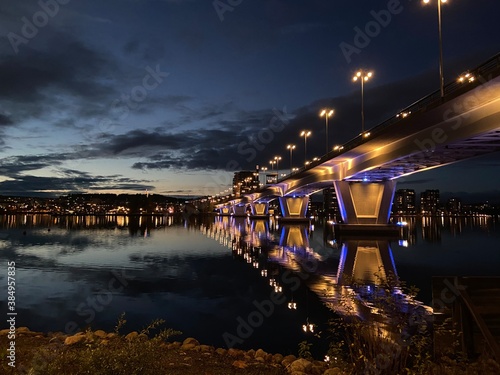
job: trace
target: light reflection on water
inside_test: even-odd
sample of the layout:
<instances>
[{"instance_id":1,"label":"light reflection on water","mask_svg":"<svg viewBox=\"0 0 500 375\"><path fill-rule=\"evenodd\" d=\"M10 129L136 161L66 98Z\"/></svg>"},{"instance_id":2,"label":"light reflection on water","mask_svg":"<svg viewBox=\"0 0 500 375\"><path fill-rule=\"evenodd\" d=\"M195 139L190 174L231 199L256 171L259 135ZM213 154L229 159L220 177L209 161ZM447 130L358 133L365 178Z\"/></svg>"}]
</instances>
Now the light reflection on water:
<instances>
[{"instance_id":1,"label":"light reflection on water","mask_svg":"<svg viewBox=\"0 0 500 375\"><path fill-rule=\"evenodd\" d=\"M390 261L381 259L391 257L396 272L402 279L423 289L420 300L430 304L430 276L435 275L500 275L499 231L494 221L483 219L424 219L406 218L404 246L399 245L399 241L391 241L386 251L381 245L369 243L351 261L347 243L332 247L330 228L318 223L314 227L282 225L274 221L221 218L216 220L184 222L181 218L165 217L115 216L53 217L49 215L0 216L0 258L3 262L16 260L18 326L26 325L35 330L58 331L89 326L111 330L121 312L127 312L128 330L140 329L155 318L164 318L169 326L208 344L225 347L224 332L237 336L238 325L256 310L255 303L270 299L273 292L281 290L287 302L274 306L272 314L238 344L242 348L260 347L271 352L296 353L298 343L307 339L321 348L321 341L301 329L305 322L313 322L327 337L325 324L331 312L323 306L328 287L339 282L339 263L343 268L350 261L355 276L369 280L380 264L390 265ZM301 273L313 260L317 267L314 278ZM2 280L1 305L5 305L7 294ZM288 309L288 302L295 302L297 309Z\"/></svg>"}]
</instances>

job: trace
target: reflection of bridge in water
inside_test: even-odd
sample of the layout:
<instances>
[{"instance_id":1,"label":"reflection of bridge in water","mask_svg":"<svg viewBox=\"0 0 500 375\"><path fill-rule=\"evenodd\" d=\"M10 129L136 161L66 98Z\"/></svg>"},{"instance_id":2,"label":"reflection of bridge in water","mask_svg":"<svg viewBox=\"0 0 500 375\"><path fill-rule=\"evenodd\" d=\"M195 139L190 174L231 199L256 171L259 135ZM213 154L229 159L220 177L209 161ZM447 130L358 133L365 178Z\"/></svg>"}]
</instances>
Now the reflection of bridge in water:
<instances>
[{"instance_id":1,"label":"reflection of bridge in water","mask_svg":"<svg viewBox=\"0 0 500 375\"><path fill-rule=\"evenodd\" d=\"M392 345L400 345L404 336L415 328L415 320L421 323L432 321L442 325L446 318L452 318L462 334L460 339L463 352L473 356L489 347L495 357L500 358L500 306L498 302L498 278L433 278L433 309L416 300L414 295L407 294L399 282L390 244L396 238L360 238L355 236L340 238L340 246L331 246L328 235L323 236L322 241L316 240L314 226L302 224L283 224L273 220L252 220L248 218L220 217L211 225L201 227L205 234L231 249L236 256L240 256L252 267L260 270L260 276L269 279L269 286L286 296L289 308L300 309L293 297L293 292L300 286L314 292L324 304L336 313L348 319L357 317L369 323L369 332ZM414 241L416 220L422 221L420 237L425 241L440 241L440 229L447 227L452 234L473 223L480 226L486 223L486 217L454 218L410 218L404 230L407 239L399 241L400 245L407 246L409 241ZM448 337L441 337L442 330L435 330L434 335L434 350L438 351L452 347ZM394 322L403 319L406 325L403 331L398 331L400 327ZM305 331L315 326L309 323L302 326Z\"/></svg>"},{"instance_id":2,"label":"reflection of bridge in water","mask_svg":"<svg viewBox=\"0 0 500 375\"><path fill-rule=\"evenodd\" d=\"M355 238L343 240L340 246L326 247L314 239L314 232L311 226L303 224L289 224L281 225L274 220L251 220L247 218L219 217L212 226L202 227L202 231L208 236L218 241L246 260L249 265L261 270L261 275L270 279L270 285L279 288L294 288L296 282L304 283L312 291L332 310L343 315L354 315L367 319L376 315L383 316L383 312L373 303L388 284L392 286L391 294L406 313L415 307L426 313L431 313L431 308L410 297L403 294L397 282L397 272L390 245L389 239L363 239ZM300 278L277 281L267 269L274 264L292 272Z\"/></svg>"}]
</instances>

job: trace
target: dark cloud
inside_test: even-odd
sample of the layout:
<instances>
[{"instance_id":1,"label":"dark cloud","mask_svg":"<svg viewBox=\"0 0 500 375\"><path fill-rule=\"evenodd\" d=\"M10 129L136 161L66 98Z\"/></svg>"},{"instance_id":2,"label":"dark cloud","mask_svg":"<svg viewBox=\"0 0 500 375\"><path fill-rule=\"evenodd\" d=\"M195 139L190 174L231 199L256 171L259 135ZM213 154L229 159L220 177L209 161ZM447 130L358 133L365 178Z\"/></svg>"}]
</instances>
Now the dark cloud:
<instances>
[{"instance_id":1,"label":"dark cloud","mask_svg":"<svg viewBox=\"0 0 500 375\"><path fill-rule=\"evenodd\" d=\"M0 126L8 126L13 124L13 122L9 116L5 115L0 113Z\"/></svg>"},{"instance_id":2,"label":"dark cloud","mask_svg":"<svg viewBox=\"0 0 500 375\"><path fill-rule=\"evenodd\" d=\"M0 193L7 195L52 195L92 191L119 190L141 191L146 189L153 190L154 186L150 184L133 179L99 176L86 175L77 177L50 177L28 176L19 176L14 179L0 182Z\"/></svg>"},{"instance_id":3,"label":"dark cloud","mask_svg":"<svg viewBox=\"0 0 500 375\"><path fill-rule=\"evenodd\" d=\"M22 54L0 58L0 98L20 103L46 100L47 89L54 89L61 90L73 96L89 98L94 98L112 92L108 87L99 83L96 78L114 69L102 54L91 49L80 41L72 39L67 35L57 35L51 39L43 51L34 50L29 48Z\"/></svg>"}]
</instances>

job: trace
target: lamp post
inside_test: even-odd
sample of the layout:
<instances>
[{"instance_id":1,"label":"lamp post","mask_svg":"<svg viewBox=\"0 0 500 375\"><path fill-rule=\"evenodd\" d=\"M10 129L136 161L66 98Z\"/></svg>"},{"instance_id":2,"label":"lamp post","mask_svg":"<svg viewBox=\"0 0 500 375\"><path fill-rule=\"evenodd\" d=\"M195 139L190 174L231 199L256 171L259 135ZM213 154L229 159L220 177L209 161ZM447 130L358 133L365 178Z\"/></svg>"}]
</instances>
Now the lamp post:
<instances>
[{"instance_id":1,"label":"lamp post","mask_svg":"<svg viewBox=\"0 0 500 375\"><path fill-rule=\"evenodd\" d=\"M447 2L447 0L437 0L438 16L438 25L439 47L439 63L440 85L440 90L441 98L445 97L444 96L444 74L443 59L442 36L442 29L441 4ZM427 4L431 1L429 0L423 0L423 4Z\"/></svg>"},{"instance_id":2,"label":"lamp post","mask_svg":"<svg viewBox=\"0 0 500 375\"><path fill-rule=\"evenodd\" d=\"M290 145L287 145L287 148L290 152L290 173L292 173L293 166L292 157L293 150L294 150L296 146L292 144L288 144Z\"/></svg>"},{"instance_id":3,"label":"lamp post","mask_svg":"<svg viewBox=\"0 0 500 375\"><path fill-rule=\"evenodd\" d=\"M261 167L261 171L262 171L264 176L264 180L265 184L267 184L266 175L266 173L268 169L267 167Z\"/></svg>"},{"instance_id":4,"label":"lamp post","mask_svg":"<svg viewBox=\"0 0 500 375\"><path fill-rule=\"evenodd\" d=\"M322 110L320 114L320 117L325 117L326 127L326 154L328 154L329 150L328 128L328 118L332 116L335 110L326 108Z\"/></svg>"},{"instance_id":5,"label":"lamp post","mask_svg":"<svg viewBox=\"0 0 500 375\"><path fill-rule=\"evenodd\" d=\"M362 129L362 133L364 133L364 82L369 80L373 75L374 74L370 71L366 71L362 69L361 68L353 77L353 81L355 82L359 80L361 83L361 107Z\"/></svg>"},{"instance_id":6,"label":"lamp post","mask_svg":"<svg viewBox=\"0 0 500 375\"><path fill-rule=\"evenodd\" d=\"M305 130L300 133L301 134L299 135L304 137L304 164L306 163L307 159L307 136L308 138L311 134L311 131Z\"/></svg>"},{"instance_id":7,"label":"lamp post","mask_svg":"<svg viewBox=\"0 0 500 375\"><path fill-rule=\"evenodd\" d=\"M275 156L274 159L276 163L276 167L277 173L278 179L279 177L279 160L281 160L281 156Z\"/></svg>"}]
</instances>

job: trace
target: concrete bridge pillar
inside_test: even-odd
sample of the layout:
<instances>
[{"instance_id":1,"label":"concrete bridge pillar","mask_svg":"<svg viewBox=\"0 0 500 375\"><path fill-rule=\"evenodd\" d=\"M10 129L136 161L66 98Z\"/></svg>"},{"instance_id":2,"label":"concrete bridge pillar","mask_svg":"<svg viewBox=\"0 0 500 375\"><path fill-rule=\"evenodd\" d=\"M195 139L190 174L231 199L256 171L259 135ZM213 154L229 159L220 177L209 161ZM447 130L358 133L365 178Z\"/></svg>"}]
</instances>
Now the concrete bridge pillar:
<instances>
[{"instance_id":1,"label":"concrete bridge pillar","mask_svg":"<svg viewBox=\"0 0 500 375\"><path fill-rule=\"evenodd\" d=\"M230 206L222 206L220 209L220 215L224 216L228 216L231 215L232 211L232 207Z\"/></svg>"},{"instance_id":2,"label":"concrete bridge pillar","mask_svg":"<svg viewBox=\"0 0 500 375\"><path fill-rule=\"evenodd\" d=\"M234 216L240 217L247 216L247 205L245 204L236 204L232 206L233 217Z\"/></svg>"},{"instance_id":3,"label":"concrete bridge pillar","mask_svg":"<svg viewBox=\"0 0 500 375\"><path fill-rule=\"evenodd\" d=\"M265 202L261 202L263 203L252 203L251 206L252 211L252 216L257 217L266 217L268 216L268 212L269 204Z\"/></svg>"},{"instance_id":4,"label":"concrete bridge pillar","mask_svg":"<svg viewBox=\"0 0 500 375\"><path fill-rule=\"evenodd\" d=\"M309 196L299 197L288 197L279 197L280 204L282 213L282 220L306 220L306 214L309 201Z\"/></svg>"},{"instance_id":5,"label":"concrete bridge pillar","mask_svg":"<svg viewBox=\"0 0 500 375\"><path fill-rule=\"evenodd\" d=\"M342 218L344 224L353 225L363 225L367 226L374 225L384 225L388 224L393 199L396 186L396 182L392 179L391 181L373 182L334 181L335 188Z\"/></svg>"}]
</instances>

